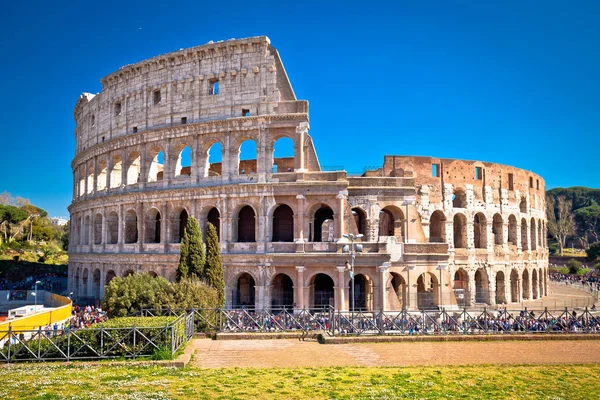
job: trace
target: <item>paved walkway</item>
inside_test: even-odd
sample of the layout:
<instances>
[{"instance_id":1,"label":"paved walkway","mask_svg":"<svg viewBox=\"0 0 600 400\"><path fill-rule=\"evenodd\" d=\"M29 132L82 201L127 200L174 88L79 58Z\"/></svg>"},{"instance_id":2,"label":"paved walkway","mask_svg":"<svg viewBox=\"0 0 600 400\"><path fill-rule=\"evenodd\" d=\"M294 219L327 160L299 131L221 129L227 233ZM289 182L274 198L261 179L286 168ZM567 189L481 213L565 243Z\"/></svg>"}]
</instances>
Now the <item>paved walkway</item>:
<instances>
[{"instance_id":1,"label":"paved walkway","mask_svg":"<svg viewBox=\"0 0 600 400\"><path fill-rule=\"evenodd\" d=\"M193 366L205 368L234 367L315 367L338 366L402 366L435 365L504 364L557 364L580 363L600 363L600 340L548 341L526 341L488 342L364 343L332 345L322 345L314 341L301 342L297 340L249 340L215 341L208 339L196 339L190 344L194 349Z\"/></svg>"},{"instance_id":2,"label":"paved walkway","mask_svg":"<svg viewBox=\"0 0 600 400\"><path fill-rule=\"evenodd\" d=\"M561 310L566 307L570 309L575 308L591 307L594 303L593 296L588 292L577 287L560 283L551 282L548 287L548 295L542 299L527 301L520 303L518 308L524 308L540 310L546 307L550 310ZM511 303L506 307L511 308Z\"/></svg>"}]
</instances>

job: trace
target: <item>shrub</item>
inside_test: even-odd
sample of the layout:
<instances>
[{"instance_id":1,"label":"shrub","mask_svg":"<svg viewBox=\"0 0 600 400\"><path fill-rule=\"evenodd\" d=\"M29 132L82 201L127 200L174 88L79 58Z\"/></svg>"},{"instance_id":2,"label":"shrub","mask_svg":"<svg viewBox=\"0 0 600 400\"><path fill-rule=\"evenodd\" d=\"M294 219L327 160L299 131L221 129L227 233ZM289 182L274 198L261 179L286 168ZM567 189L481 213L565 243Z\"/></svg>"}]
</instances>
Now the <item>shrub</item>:
<instances>
[{"instance_id":1,"label":"shrub","mask_svg":"<svg viewBox=\"0 0 600 400\"><path fill-rule=\"evenodd\" d=\"M570 272L568 267L562 267L558 269L558 272L562 274L569 274Z\"/></svg>"},{"instance_id":2,"label":"shrub","mask_svg":"<svg viewBox=\"0 0 600 400\"><path fill-rule=\"evenodd\" d=\"M591 244L587 250L586 248L586 252L588 260L592 261L598 259L600 256L600 242L596 242L592 244Z\"/></svg>"},{"instance_id":3,"label":"shrub","mask_svg":"<svg viewBox=\"0 0 600 400\"><path fill-rule=\"evenodd\" d=\"M600 270L600 263L598 263L593 267L597 270Z\"/></svg>"},{"instance_id":4,"label":"shrub","mask_svg":"<svg viewBox=\"0 0 600 400\"><path fill-rule=\"evenodd\" d=\"M570 259L567 263L567 266L569 270L569 273L573 274L577 274L579 270L582 266L582 263L574 259Z\"/></svg>"}]
</instances>

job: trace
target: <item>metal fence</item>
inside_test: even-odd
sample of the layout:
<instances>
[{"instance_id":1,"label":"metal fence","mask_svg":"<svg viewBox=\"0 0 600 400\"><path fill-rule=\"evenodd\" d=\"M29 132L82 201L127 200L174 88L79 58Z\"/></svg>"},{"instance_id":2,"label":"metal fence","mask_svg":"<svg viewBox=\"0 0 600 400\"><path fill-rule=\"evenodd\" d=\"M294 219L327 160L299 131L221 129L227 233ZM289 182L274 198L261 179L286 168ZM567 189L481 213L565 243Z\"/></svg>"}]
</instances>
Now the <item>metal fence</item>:
<instances>
[{"instance_id":1,"label":"metal fence","mask_svg":"<svg viewBox=\"0 0 600 400\"><path fill-rule=\"evenodd\" d=\"M143 310L142 315L178 315L191 311L194 315L195 330L199 332L236 332L240 333L257 332L286 332L319 331L330 336L345 335L390 335L485 334L544 333L600 333L600 313L592 310L546 310L541 311L519 310L457 310L385 311L363 312L336 311L332 308L313 310L296 310L283 308L266 310L242 309Z\"/></svg>"},{"instance_id":2,"label":"metal fence","mask_svg":"<svg viewBox=\"0 0 600 400\"><path fill-rule=\"evenodd\" d=\"M45 330L41 328L34 330L14 330L0 331L0 362L8 363L22 361L51 361L94 360L118 358L135 358L152 356L156 351L169 351L172 356L186 343L192 338L195 330L194 313L184 313L172 323L161 327L152 327L138 326L119 328L92 327L78 330L69 329L59 330Z\"/></svg>"}]
</instances>

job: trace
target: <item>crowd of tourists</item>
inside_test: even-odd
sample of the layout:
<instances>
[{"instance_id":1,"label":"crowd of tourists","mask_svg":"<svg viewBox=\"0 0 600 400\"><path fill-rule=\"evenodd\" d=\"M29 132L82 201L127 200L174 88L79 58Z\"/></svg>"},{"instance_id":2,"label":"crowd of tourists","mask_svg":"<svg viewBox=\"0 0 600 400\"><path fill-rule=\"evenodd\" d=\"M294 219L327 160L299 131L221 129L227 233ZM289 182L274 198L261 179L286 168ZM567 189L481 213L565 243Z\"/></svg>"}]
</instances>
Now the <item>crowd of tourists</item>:
<instances>
[{"instance_id":1,"label":"crowd of tourists","mask_svg":"<svg viewBox=\"0 0 600 400\"><path fill-rule=\"evenodd\" d=\"M600 290L600 277L589 274L585 275L562 274L558 273L550 273L549 277L552 282L559 283L563 283L566 285L579 285L584 288L588 288L592 290Z\"/></svg>"},{"instance_id":2,"label":"crowd of tourists","mask_svg":"<svg viewBox=\"0 0 600 400\"><path fill-rule=\"evenodd\" d=\"M82 307L75 305L73 307L73 315L69 321L68 328L73 329L80 329L89 327L94 324L106 321L108 318L107 313L99 307L92 306L88 305L89 306Z\"/></svg>"}]
</instances>

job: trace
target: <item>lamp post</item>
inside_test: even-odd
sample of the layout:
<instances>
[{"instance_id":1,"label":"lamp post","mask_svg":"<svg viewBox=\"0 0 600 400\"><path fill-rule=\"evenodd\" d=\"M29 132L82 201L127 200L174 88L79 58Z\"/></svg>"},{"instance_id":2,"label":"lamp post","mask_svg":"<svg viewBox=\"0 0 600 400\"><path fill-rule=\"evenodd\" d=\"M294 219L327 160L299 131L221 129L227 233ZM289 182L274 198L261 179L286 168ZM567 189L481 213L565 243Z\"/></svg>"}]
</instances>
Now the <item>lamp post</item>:
<instances>
[{"instance_id":1,"label":"lamp post","mask_svg":"<svg viewBox=\"0 0 600 400\"><path fill-rule=\"evenodd\" d=\"M42 283L42 282L38 280L36 281L35 282L35 294L34 292L35 300L35 310L37 313L37 285Z\"/></svg>"},{"instance_id":2,"label":"lamp post","mask_svg":"<svg viewBox=\"0 0 600 400\"><path fill-rule=\"evenodd\" d=\"M351 264L347 260L345 263L346 269L350 270L349 271L351 283L351 306L352 310L351 319L353 326L353 320L355 304L354 293L354 270L355 260L357 252L362 252L363 248L362 244L359 243L355 245L354 241L363 237L363 234L359 234L355 235L350 233L348 234L343 234L343 237L350 240L351 242L350 246L346 245L343 246L342 251L351 255Z\"/></svg>"}]
</instances>

